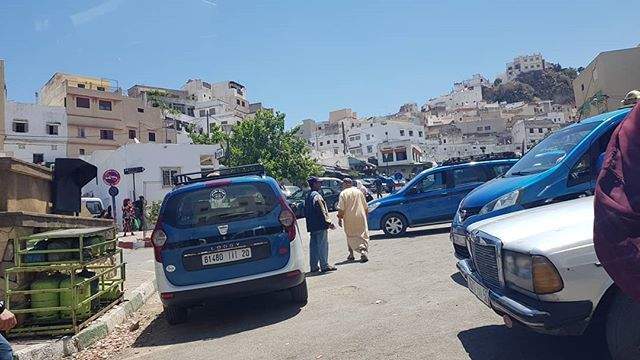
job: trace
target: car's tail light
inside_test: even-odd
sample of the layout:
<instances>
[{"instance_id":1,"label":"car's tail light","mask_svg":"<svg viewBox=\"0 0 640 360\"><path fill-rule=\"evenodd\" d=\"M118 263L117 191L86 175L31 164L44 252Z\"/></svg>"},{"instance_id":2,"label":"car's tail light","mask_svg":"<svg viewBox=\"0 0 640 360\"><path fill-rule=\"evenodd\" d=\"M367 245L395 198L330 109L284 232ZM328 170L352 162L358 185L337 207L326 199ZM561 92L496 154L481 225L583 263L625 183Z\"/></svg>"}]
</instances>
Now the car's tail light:
<instances>
[{"instance_id":1,"label":"car's tail light","mask_svg":"<svg viewBox=\"0 0 640 360\"><path fill-rule=\"evenodd\" d=\"M284 198L285 197L281 197L280 202L282 207L282 211L279 215L279 221L287 231L287 235L290 241L294 240L296 236L296 217L295 215Z\"/></svg>"},{"instance_id":2,"label":"car's tail light","mask_svg":"<svg viewBox=\"0 0 640 360\"><path fill-rule=\"evenodd\" d=\"M153 245L154 249L154 254L156 262L162 262L162 258L161 253L164 246L166 242L167 238L166 234L162 228L162 223L160 217L157 222L154 230L151 236L151 241Z\"/></svg>"}]
</instances>

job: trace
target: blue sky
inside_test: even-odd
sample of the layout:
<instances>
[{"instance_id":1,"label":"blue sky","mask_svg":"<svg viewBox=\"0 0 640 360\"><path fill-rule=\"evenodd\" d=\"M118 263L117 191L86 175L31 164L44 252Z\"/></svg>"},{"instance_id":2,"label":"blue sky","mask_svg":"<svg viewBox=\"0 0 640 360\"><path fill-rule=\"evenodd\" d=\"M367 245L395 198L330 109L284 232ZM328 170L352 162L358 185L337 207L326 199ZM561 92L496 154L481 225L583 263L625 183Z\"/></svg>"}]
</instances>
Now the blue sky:
<instances>
[{"instance_id":1,"label":"blue sky","mask_svg":"<svg viewBox=\"0 0 640 360\"><path fill-rule=\"evenodd\" d=\"M480 72L491 79L503 69L505 63L516 55L539 51L549 60L567 66L585 66L600 51L636 46L640 41L640 29L627 1L478 1L332 0L100 0L70 1L0 0L0 58L5 58L9 99L33 102L35 92L57 71L116 79L124 89L136 83L177 88L190 78L202 78L210 81L235 80L245 85L250 99L285 112L290 126L305 118L326 119L330 110L350 107L362 115L381 115L395 112L401 104L412 101L420 103L449 90L454 82Z\"/></svg>"}]
</instances>

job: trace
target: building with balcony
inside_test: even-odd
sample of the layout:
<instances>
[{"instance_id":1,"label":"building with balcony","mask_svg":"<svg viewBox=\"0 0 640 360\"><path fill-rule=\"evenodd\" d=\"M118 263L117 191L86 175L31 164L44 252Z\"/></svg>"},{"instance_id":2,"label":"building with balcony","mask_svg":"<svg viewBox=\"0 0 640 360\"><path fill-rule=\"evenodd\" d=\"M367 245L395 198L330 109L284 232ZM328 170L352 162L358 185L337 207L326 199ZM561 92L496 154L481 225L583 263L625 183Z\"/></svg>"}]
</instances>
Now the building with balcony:
<instances>
[{"instance_id":1,"label":"building with balcony","mask_svg":"<svg viewBox=\"0 0 640 360\"><path fill-rule=\"evenodd\" d=\"M511 130L512 136L512 142L516 152L523 154L544 138L551 132L561 127L560 125L549 119L540 119L532 118L530 119L525 119L515 122Z\"/></svg>"},{"instance_id":2,"label":"building with balcony","mask_svg":"<svg viewBox=\"0 0 640 360\"><path fill-rule=\"evenodd\" d=\"M405 178L411 178L421 171L425 166L425 159L423 155L423 151L421 145L409 140L393 140L389 141L384 141L377 144L377 151L376 158L379 171L390 175L400 171Z\"/></svg>"},{"instance_id":3,"label":"building with balcony","mask_svg":"<svg viewBox=\"0 0 640 360\"><path fill-rule=\"evenodd\" d=\"M544 70L546 66L545 60L540 53L535 53L531 55L525 55L516 57L510 62L506 64L506 68L505 75L507 81L511 81L515 79L519 74L537 70Z\"/></svg>"},{"instance_id":4,"label":"building with balcony","mask_svg":"<svg viewBox=\"0 0 640 360\"><path fill-rule=\"evenodd\" d=\"M21 103L10 101L6 103L5 122L6 135L4 152L8 155L21 160L43 165L54 162L56 158L67 157L67 140L68 136L67 125L67 117L65 108L60 106L48 106L37 104Z\"/></svg>"},{"instance_id":5,"label":"building with balcony","mask_svg":"<svg viewBox=\"0 0 640 360\"><path fill-rule=\"evenodd\" d=\"M39 104L49 106L62 106L66 108L68 128L67 156L72 157L91 154L94 150L104 150L115 149L124 144L138 142L151 142L170 143L176 141L176 134L174 129L168 128L161 110L148 105L144 98L132 98L125 96L115 81L99 78L60 73L55 73L51 78L41 89L39 95Z\"/></svg>"}]
</instances>

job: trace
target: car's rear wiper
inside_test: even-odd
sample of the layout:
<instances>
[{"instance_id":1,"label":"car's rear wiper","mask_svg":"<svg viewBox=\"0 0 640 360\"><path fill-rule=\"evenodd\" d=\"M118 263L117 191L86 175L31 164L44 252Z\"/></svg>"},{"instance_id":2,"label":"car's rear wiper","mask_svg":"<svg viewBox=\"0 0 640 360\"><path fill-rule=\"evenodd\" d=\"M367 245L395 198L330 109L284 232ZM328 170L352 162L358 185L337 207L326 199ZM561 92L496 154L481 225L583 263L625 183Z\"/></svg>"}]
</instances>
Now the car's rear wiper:
<instances>
[{"instance_id":1,"label":"car's rear wiper","mask_svg":"<svg viewBox=\"0 0 640 360\"><path fill-rule=\"evenodd\" d=\"M247 211L249 212L244 212L224 213L217 216L218 218L223 219L227 219L231 218L247 216L253 215L257 212L251 211Z\"/></svg>"}]
</instances>

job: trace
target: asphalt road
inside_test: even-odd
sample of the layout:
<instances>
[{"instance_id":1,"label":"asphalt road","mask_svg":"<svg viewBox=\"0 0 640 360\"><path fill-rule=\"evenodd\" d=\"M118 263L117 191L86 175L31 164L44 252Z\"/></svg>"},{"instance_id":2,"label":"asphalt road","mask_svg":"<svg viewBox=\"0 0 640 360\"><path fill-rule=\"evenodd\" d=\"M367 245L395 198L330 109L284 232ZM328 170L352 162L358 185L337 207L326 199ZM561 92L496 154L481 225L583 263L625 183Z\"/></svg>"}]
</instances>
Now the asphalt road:
<instances>
[{"instance_id":1,"label":"asphalt road","mask_svg":"<svg viewBox=\"0 0 640 360\"><path fill-rule=\"evenodd\" d=\"M130 333L122 349L102 353L106 358L167 359L600 359L604 348L598 339L555 337L536 334L523 329L507 329L497 315L478 301L465 287L464 281L455 268L447 227L412 229L402 238L388 239L374 233L370 245L370 261L365 264L344 262L347 254L344 235L340 229L330 233L330 260L338 266L338 271L322 275L308 277L309 303L301 308L291 305L287 293L273 294L221 303L192 311L189 323L172 327L165 322L159 301L155 298L144 307L140 314L140 329ZM309 236L305 233L305 246Z\"/></svg>"}]
</instances>

